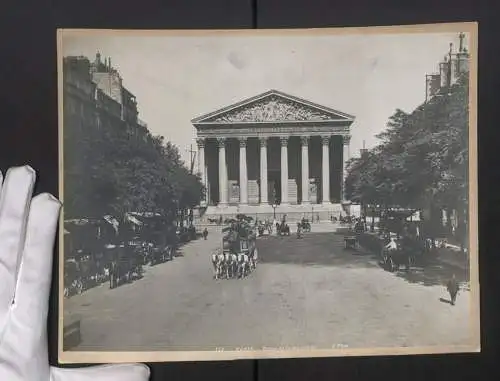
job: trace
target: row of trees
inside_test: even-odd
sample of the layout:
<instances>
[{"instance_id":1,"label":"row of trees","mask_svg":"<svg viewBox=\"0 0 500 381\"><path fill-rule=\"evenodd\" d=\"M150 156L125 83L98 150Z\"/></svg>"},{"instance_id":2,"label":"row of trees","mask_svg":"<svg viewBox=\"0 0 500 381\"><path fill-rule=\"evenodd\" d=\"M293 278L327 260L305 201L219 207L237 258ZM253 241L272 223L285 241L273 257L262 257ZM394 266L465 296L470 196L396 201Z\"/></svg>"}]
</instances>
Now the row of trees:
<instances>
[{"instance_id":1,"label":"row of trees","mask_svg":"<svg viewBox=\"0 0 500 381\"><path fill-rule=\"evenodd\" d=\"M160 136L153 136L146 128L137 125L127 126L123 123L107 123L101 126L97 123L85 123L79 120L68 120L64 132L64 188L65 214L66 218L97 217L107 214L122 216L127 212L155 212L174 219L199 203L204 191L201 180L184 166L177 147L166 141Z\"/></svg>"},{"instance_id":2,"label":"row of trees","mask_svg":"<svg viewBox=\"0 0 500 381\"><path fill-rule=\"evenodd\" d=\"M412 112L407 113L399 109L390 117L386 130L377 136L380 140L380 144L359 157L349 160L345 185L347 198L365 205L381 205L385 208L395 206L413 208L419 210L429 210L431 218L436 223L441 217L441 210L458 211L459 224L467 222L468 196L468 123L469 117L468 76L464 75L450 88L421 105Z\"/></svg>"}]
</instances>

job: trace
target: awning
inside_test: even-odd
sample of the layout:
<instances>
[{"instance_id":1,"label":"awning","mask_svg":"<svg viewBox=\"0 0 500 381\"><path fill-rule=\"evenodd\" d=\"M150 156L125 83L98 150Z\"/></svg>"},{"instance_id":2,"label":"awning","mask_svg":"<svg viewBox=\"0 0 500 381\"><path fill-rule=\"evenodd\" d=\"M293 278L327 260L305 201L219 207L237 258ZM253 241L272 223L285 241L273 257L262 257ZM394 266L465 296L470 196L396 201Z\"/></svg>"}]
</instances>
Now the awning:
<instances>
[{"instance_id":1,"label":"awning","mask_svg":"<svg viewBox=\"0 0 500 381\"><path fill-rule=\"evenodd\" d=\"M136 225L141 226L143 225L143 222L142 222L138 219L131 213L127 213L126 216L125 216L128 221Z\"/></svg>"},{"instance_id":2,"label":"awning","mask_svg":"<svg viewBox=\"0 0 500 381\"><path fill-rule=\"evenodd\" d=\"M119 223L114 217L110 215L107 215L102 218L107 222L112 225L112 226L116 233L117 231L118 233Z\"/></svg>"}]
</instances>

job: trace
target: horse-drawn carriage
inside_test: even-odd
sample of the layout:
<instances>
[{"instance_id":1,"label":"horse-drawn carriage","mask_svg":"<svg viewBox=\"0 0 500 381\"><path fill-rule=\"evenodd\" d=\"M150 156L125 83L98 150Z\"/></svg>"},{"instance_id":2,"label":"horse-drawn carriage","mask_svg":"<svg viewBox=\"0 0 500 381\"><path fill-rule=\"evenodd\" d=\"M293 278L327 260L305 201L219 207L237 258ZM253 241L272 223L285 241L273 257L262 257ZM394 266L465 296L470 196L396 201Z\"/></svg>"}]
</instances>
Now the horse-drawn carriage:
<instances>
[{"instance_id":1,"label":"horse-drawn carriage","mask_svg":"<svg viewBox=\"0 0 500 381\"><path fill-rule=\"evenodd\" d=\"M122 243L117 245L111 244L107 245L107 247L110 251L111 255L111 259L109 269L109 285L111 289L118 287L121 283L127 283L135 279L141 278L143 273L142 262L142 258L134 254L134 248L126 243Z\"/></svg>"},{"instance_id":2,"label":"horse-drawn carriage","mask_svg":"<svg viewBox=\"0 0 500 381\"><path fill-rule=\"evenodd\" d=\"M311 232L311 225L308 219L303 218L299 223L299 225L300 229L304 232Z\"/></svg>"},{"instance_id":3,"label":"horse-drawn carriage","mask_svg":"<svg viewBox=\"0 0 500 381\"><path fill-rule=\"evenodd\" d=\"M73 258L65 258L64 265L64 296L67 297L71 296L74 294L80 294L84 291L84 287L79 267L79 263Z\"/></svg>"},{"instance_id":4,"label":"horse-drawn carriage","mask_svg":"<svg viewBox=\"0 0 500 381\"><path fill-rule=\"evenodd\" d=\"M276 225L276 229L277 235L282 236L290 236L290 228L288 224L284 221L280 222L282 223L277 222Z\"/></svg>"},{"instance_id":5,"label":"horse-drawn carriage","mask_svg":"<svg viewBox=\"0 0 500 381\"><path fill-rule=\"evenodd\" d=\"M147 213L128 213L126 217L131 224L133 230L134 238L130 243L134 248L135 254L141 257L143 264L149 264L154 265L168 261L173 259L174 254L177 247L178 238L176 235L175 226L170 222L159 214Z\"/></svg>"},{"instance_id":6,"label":"horse-drawn carriage","mask_svg":"<svg viewBox=\"0 0 500 381\"><path fill-rule=\"evenodd\" d=\"M360 247L359 246L358 234L363 233L356 227L359 225L355 224L354 227L352 223L351 223L348 228L344 235L344 248L347 249L352 249L356 250Z\"/></svg>"},{"instance_id":7,"label":"horse-drawn carriage","mask_svg":"<svg viewBox=\"0 0 500 381\"><path fill-rule=\"evenodd\" d=\"M252 270L256 269L258 257L258 251L256 245L256 236L254 230L249 223L252 218L241 215L237 215L237 219L225 221L230 225L223 229L222 250L212 255L212 263L214 267L214 279L224 278L228 279L237 277L242 278L248 275Z\"/></svg>"},{"instance_id":8,"label":"horse-drawn carriage","mask_svg":"<svg viewBox=\"0 0 500 381\"><path fill-rule=\"evenodd\" d=\"M348 234L344 235L344 248L347 249L353 249L355 250L359 248L359 243L356 235L354 234Z\"/></svg>"},{"instance_id":9,"label":"horse-drawn carriage","mask_svg":"<svg viewBox=\"0 0 500 381\"><path fill-rule=\"evenodd\" d=\"M424 245L417 240L405 237L399 239L386 237L385 244L382 248L381 255L383 267L391 272L398 271L403 265L406 271L410 271L412 266L420 259L425 249Z\"/></svg>"},{"instance_id":10,"label":"horse-drawn carriage","mask_svg":"<svg viewBox=\"0 0 500 381\"><path fill-rule=\"evenodd\" d=\"M112 219L97 219L81 219L65 220L64 225L64 295L67 297L75 294L79 294L92 287L105 281L108 274L106 251L104 245L111 240L115 232Z\"/></svg>"},{"instance_id":11,"label":"horse-drawn carriage","mask_svg":"<svg viewBox=\"0 0 500 381\"><path fill-rule=\"evenodd\" d=\"M255 226L259 237L265 236L266 235L270 235L272 232L272 224L270 221L266 220L262 221L263 220L259 220L256 224Z\"/></svg>"}]
</instances>

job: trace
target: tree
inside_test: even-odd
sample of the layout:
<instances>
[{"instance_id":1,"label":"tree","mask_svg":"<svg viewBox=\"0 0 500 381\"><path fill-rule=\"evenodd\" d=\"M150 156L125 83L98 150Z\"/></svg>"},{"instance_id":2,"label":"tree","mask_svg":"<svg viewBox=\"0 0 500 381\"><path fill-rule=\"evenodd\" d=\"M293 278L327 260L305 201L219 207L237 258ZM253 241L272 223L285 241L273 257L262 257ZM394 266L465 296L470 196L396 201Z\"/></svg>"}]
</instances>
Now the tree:
<instances>
[{"instance_id":1,"label":"tree","mask_svg":"<svg viewBox=\"0 0 500 381\"><path fill-rule=\"evenodd\" d=\"M362 157L349 162L346 180L346 192L351 199L363 203L379 203L386 206L394 205L420 209L425 208L433 210L448 208L466 212L468 203L468 78L465 74L446 92L417 107L412 113L408 114L398 108L389 119L386 130L377 136L381 143ZM468 219L464 215L463 224Z\"/></svg>"},{"instance_id":2,"label":"tree","mask_svg":"<svg viewBox=\"0 0 500 381\"><path fill-rule=\"evenodd\" d=\"M99 123L73 116L64 123L66 127L64 136L65 142L64 164L65 170L65 188L64 193L68 195L64 213L68 217L97 217L107 214L123 216L128 212L156 212L175 219L178 209L192 208L200 202L204 190L200 179L190 173L181 160L177 147L160 136L154 136L148 131L128 126L122 121L118 122L104 119Z\"/></svg>"}]
</instances>

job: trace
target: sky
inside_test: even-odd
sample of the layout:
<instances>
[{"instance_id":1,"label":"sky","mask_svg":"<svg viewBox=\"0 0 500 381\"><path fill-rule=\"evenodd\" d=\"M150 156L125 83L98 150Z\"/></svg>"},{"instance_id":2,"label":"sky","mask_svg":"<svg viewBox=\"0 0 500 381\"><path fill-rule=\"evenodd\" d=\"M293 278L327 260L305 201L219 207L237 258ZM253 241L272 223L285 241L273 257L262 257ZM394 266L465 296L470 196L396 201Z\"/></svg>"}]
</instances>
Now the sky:
<instances>
[{"instance_id":1,"label":"sky","mask_svg":"<svg viewBox=\"0 0 500 381\"><path fill-rule=\"evenodd\" d=\"M198 34L153 36L141 34L112 34L104 32L94 33L63 34L62 55L84 55L93 61L98 50L104 58L110 57L112 65L120 72L124 84L137 98L140 118L145 121L153 134L163 136L178 146L183 159L188 162L190 143L194 150L196 132L190 121L194 118L272 89L278 90L354 116L355 120L351 129L350 154L355 157L363 146L370 148L377 144L376 135L386 128L387 121L397 108L410 112L425 100L425 75L438 71L438 64L448 52L450 41L458 48L458 33L378 34L338 35L272 35Z\"/></svg>"}]
</instances>

